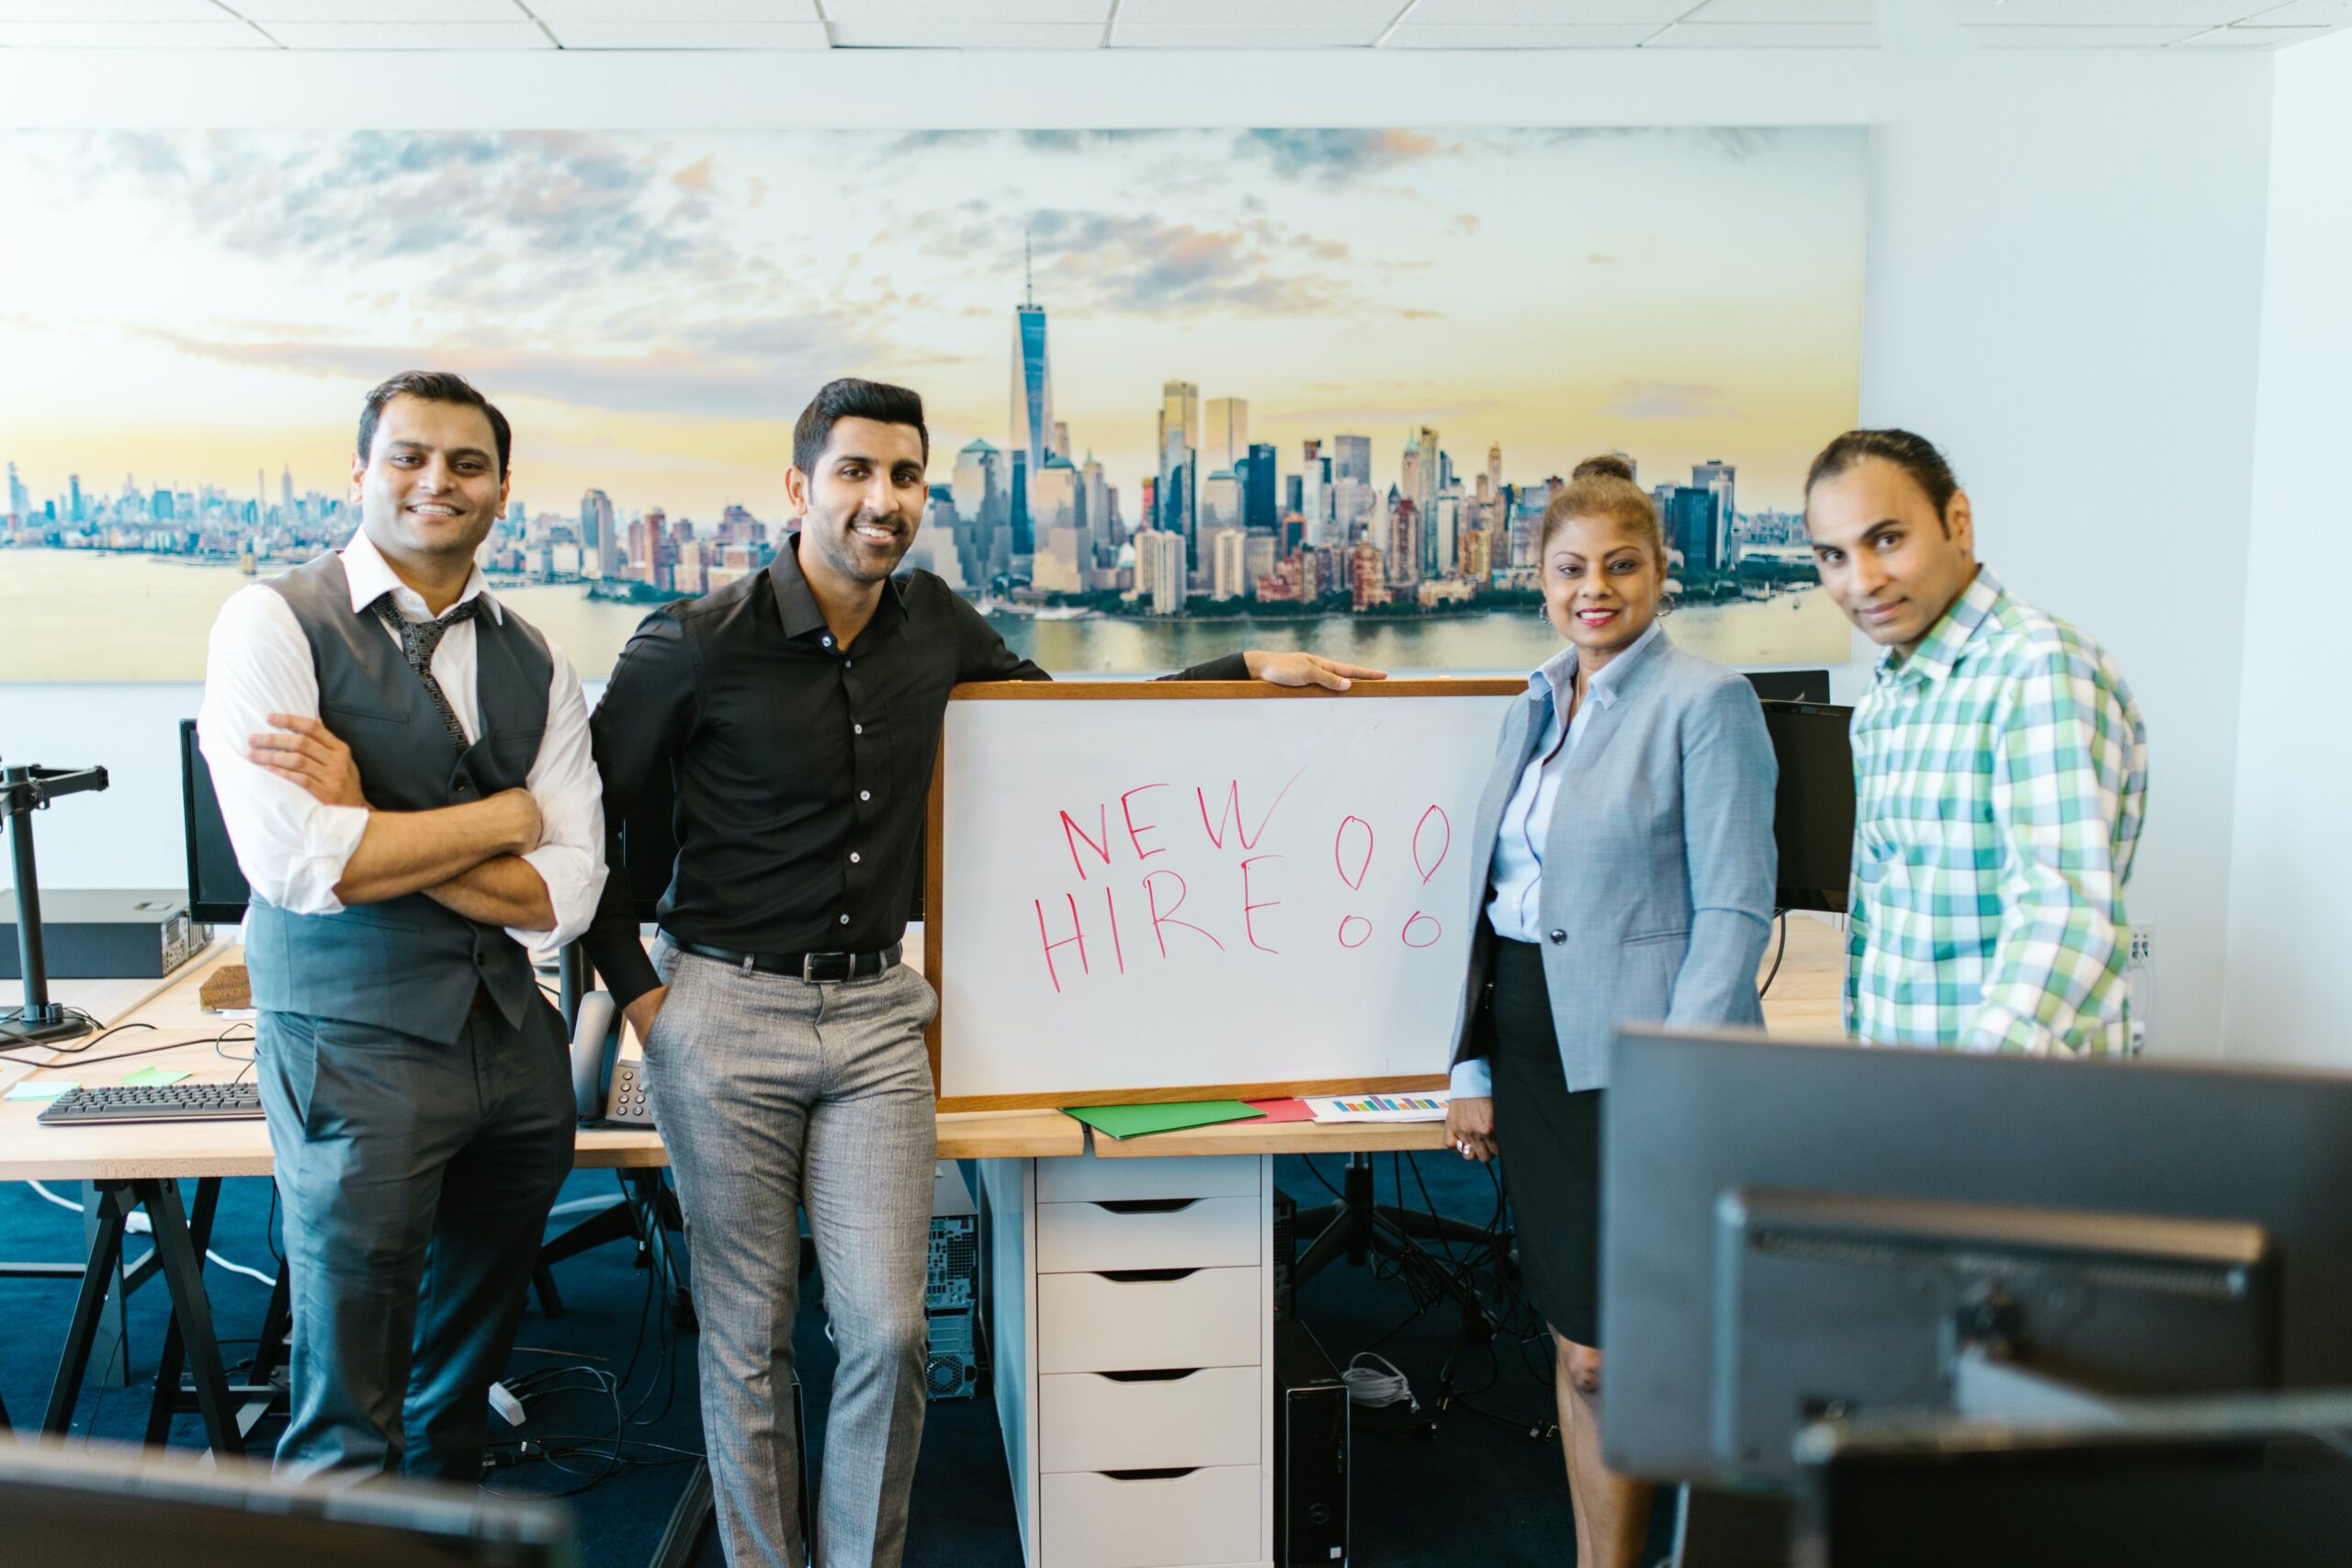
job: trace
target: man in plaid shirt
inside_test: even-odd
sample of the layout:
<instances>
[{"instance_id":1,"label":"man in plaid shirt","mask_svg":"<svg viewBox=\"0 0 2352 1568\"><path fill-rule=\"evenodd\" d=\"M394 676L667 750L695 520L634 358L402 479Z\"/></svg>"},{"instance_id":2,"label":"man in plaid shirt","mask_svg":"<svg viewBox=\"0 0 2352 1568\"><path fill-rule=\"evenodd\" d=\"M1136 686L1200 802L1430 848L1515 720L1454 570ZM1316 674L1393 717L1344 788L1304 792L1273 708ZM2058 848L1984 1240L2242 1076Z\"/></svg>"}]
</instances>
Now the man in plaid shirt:
<instances>
[{"instance_id":1,"label":"man in plaid shirt","mask_svg":"<svg viewBox=\"0 0 2352 1568\"><path fill-rule=\"evenodd\" d=\"M1844 1004L1848 1032L1874 1043L2102 1055L2124 1054L2129 936L2122 894L2143 823L2146 780L2146 729L2116 663L2087 636L2012 595L1974 559L1970 503L1933 445L1905 431L1850 431L1823 450L1808 477L1806 522L1824 585L1859 627L1886 650L1851 723L1858 795Z\"/></svg>"}]
</instances>

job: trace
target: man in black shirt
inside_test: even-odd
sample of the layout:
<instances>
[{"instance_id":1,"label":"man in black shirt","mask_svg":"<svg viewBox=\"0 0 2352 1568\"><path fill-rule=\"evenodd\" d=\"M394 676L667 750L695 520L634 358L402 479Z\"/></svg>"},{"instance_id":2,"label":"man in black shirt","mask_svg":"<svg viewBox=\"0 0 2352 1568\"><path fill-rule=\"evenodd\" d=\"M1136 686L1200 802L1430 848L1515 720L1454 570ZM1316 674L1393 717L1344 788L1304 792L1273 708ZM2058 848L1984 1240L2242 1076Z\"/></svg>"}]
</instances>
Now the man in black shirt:
<instances>
[{"instance_id":1,"label":"man in black shirt","mask_svg":"<svg viewBox=\"0 0 2352 1568\"><path fill-rule=\"evenodd\" d=\"M921 525L928 446L920 398L907 389L845 378L824 387L797 421L786 499L805 520L765 572L648 616L625 650L592 721L614 868L587 944L646 1050L651 1095L694 1237L704 1426L729 1562L801 1565L790 1432L775 1417L791 1376L800 1205L807 1206L840 1354L818 1531L829 1565L898 1563L923 1412L924 1280L935 1145L932 1080L922 1032L937 1009L929 984L898 961L919 873L921 831L948 690L958 682L1047 678L932 573L892 578ZM640 948L617 832L658 768L674 772L678 851L651 958ZM1302 655L1251 652L1204 664L1177 677L1345 686L1380 672Z\"/></svg>"}]
</instances>

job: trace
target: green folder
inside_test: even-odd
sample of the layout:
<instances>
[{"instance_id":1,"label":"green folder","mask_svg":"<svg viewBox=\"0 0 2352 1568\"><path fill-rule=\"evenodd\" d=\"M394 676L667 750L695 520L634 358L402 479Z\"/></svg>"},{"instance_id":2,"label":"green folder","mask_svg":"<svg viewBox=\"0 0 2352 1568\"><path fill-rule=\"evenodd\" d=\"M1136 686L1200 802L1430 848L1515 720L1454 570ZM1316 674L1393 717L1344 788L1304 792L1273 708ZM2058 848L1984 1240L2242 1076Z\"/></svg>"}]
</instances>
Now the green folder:
<instances>
[{"instance_id":1,"label":"green folder","mask_svg":"<svg viewBox=\"0 0 2352 1568\"><path fill-rule=\"evenodd\" d=\"M1212 1101L1065 1108L1065 1113L1110 1136L1117 1139L1262 1117L1264 1112L1236 1100Z\"/></svg>"}]
</instances>

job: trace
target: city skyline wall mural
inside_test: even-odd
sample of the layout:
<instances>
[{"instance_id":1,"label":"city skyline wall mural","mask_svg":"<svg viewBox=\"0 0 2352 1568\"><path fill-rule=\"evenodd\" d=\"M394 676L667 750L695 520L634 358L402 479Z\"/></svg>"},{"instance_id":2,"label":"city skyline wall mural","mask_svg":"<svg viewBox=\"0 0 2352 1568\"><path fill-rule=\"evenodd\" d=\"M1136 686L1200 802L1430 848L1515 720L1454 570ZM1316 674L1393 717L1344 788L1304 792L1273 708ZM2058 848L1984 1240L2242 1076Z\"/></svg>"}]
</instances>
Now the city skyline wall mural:
<instances>
[{"instance_id":1,"label":"city skyline wall mural","mask_svg":"<svg viewBox=\"0 0 2352 1568\"><path fill-rule=\"evenodd\" d=\"M514 422L511 508L482 549L489 582L600 679L650 608L760 571L791 530L784 486L794 417L825 380L851 374L915 388L928 410L931 501L909 564L940 571L1022 651L1069 675L1157 671L1243 647L1298 648L1400 670L1524 671L1560 647L1540 617L1534 555L1544 506L1581 457L1622 452L1657 502L1673 557L1670 637L1726 664L1843 663L1849 637L1812 576L1800 513L1809 456L1857 418L1868 134L1864 129L667 132L0 132L9 373L1 378L0 681L197 681L220 601L350 537L353 427L367 389L403 368L459 371Z\"/></svg>"}]
</instances>

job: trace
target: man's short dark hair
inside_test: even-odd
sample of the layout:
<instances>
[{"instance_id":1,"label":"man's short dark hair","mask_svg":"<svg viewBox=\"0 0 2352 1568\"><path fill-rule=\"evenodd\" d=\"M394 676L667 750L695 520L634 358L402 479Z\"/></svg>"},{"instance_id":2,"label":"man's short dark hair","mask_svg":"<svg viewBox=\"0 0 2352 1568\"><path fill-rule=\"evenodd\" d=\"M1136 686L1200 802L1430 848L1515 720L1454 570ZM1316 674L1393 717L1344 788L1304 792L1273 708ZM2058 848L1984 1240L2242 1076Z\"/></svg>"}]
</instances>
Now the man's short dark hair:
<instances>
[{"instance_id":1,"label":"man's short dark hair","mask_svg":"<svg viewBox=\"0 0 2352 1568\"><path fill-rule=\"evenodd\" d=\"M512 442L511 427L505 416L467 380L453 372L406 371L386 379L368 394L358 423L356 450L363 463L372 459L372 445L381 412L393 399L405 395L426 400L474 407L484 413L493 432L499 472L502 478L508 470Z\"/></svg>"},{"instance_id":2,"label":"man's short dark hair","mask_svg":"<svg viewBox=\"0 0 2352 1568\"><path fill-rule=\"evenodd\" d=\"M794 432L793 465L804 474L810 474L825 449L833 425L843 418L861 418L891 424L912 425L922 437L923 458L928 461L928 434L921 396L910 389L853 378L842 378L825 384L798 416Z\"/></svg>"}]
</instances>

